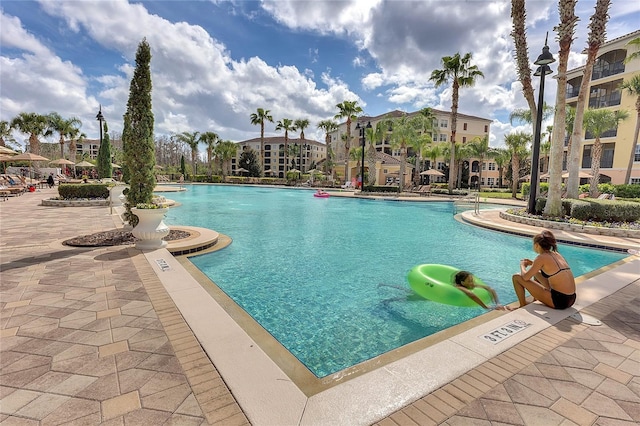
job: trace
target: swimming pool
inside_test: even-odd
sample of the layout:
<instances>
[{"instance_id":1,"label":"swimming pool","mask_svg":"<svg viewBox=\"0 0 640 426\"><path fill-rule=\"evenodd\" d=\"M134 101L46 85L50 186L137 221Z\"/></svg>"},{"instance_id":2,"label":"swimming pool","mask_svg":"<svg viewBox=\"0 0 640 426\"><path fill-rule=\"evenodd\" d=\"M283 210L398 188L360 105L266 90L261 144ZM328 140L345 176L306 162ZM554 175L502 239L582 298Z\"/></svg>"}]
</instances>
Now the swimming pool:
<instances>
[{"instance_id":1,"label":"swimming pool","mask_svg":"<svg viewBox=\"0 0 640 426\"><path fill-rule=\"evenodd\" d=\"M192 257L191 261L313 373L317 377L324 377L480 315L485 311L479 308L460 308L429 302L412 294L405 276L413 266L423 263L442 263L469 270L494 287L503 303L515 301L510 277L518 268L520 258L534 256L530 239L484 230L460 223L453 218L453 203L443 202L420 203L342 198L317 199L310 191L274 188L210 185L198 185L170 196L184 205L169 211L166 222L213 229L232 238L234 242L222 251ZM624 258L626 254L593 250L574 246L562 246L561 251L578 276Z\"/></svg>"}]
</instances>

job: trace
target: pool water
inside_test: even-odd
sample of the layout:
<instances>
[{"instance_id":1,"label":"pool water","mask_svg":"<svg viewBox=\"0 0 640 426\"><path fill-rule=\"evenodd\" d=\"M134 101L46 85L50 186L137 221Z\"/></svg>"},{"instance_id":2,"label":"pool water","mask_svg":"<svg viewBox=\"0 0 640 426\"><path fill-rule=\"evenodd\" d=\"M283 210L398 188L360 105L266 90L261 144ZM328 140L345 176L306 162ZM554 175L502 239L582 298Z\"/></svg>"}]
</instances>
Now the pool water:
<instances>
[{"instance_id":1,"label":"pool water","mask_svg":"<svg viewBox=\"0 0 640 426\"><path fill-rule=\"evenodd\" d=\"M457 222L453 217L454 205L448 202L405 202L332 197L327 199L314 198L311 191L260 187L197 185L184 192L170 195L183 206L171 209L167 215L166 223L210 228L231 237L234 243L221 251L192 257L191 261L297 358L317 377L324 377L482 314L482 308L462 308L430 302L412 293L406 279L408 271L417 264L428 263L448 264L472 272L496 290L502 303L516 301L511 282L511 275L519 271L519 259L535 257L530 239L481 229ZM624 258L625 254L571 246L561 246L560 250L571 266L575 275L579 276Z\"/></svg>"}]
</instances>

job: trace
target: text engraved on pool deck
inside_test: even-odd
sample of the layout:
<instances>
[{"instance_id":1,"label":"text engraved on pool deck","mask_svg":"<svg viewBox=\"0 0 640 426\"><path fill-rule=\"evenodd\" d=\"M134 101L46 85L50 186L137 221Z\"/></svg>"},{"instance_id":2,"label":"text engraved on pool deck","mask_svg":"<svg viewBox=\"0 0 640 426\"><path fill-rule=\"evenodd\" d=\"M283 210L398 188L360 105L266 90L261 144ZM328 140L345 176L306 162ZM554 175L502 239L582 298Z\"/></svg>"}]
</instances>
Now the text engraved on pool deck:
<instances>
[{"instance_id":1,"label":"text engraved on pool deck","mask_svg":"<svg viewBox=\"0 0 640 426\"><path fill-rule=\"evenodd\" d=\"M514 320L478 337L484 340L496 344L519 332L532 325L533 324L520 320Z\"/></svg>"},{"instance_id":2,"label":"text engraved on pool deck","mask_svg":"<svg viewBox=\"0 0 640 426\"><path fill-rule=\"evenodd\" d=\"M164 272L170 270L171 270L171 268L167 262L163 259L155 259L156 262L160 268L162 272Z\"/></svg>"}]
</instances>

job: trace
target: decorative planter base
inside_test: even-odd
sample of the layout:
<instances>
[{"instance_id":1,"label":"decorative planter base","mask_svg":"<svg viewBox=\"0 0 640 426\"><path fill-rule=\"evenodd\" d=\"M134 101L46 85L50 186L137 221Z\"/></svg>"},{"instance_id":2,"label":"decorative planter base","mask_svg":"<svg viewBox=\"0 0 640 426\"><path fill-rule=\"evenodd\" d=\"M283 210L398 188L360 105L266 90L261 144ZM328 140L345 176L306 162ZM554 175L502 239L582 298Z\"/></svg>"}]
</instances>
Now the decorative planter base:
<instances>
[{"instance_id":1,"label":"decorative planter base","mask_svg":"<svg viewBox=\"0 0 640 426\"><path fill-rule=\"evenodd\" d=\"M169 227L164 224L163 219L169 208L151 209L144 209L132 208L131 210L139 219L138 223L131 232L139 240L134 247L139 249L146 250L162 248L167 246L167 242L162 240L170 233Z\"/></svg>"}]
</instances>

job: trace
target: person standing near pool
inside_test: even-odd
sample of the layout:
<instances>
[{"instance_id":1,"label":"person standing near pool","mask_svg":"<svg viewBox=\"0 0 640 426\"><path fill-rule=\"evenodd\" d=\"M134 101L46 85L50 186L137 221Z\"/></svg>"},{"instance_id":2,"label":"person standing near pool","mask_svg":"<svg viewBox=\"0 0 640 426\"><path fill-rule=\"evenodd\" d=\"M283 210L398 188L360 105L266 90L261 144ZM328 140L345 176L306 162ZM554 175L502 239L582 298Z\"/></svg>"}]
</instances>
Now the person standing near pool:
<instances>
[{"instance_id":1,"label":"person standing near pool","mask_svg":"<svg viewBox=\"0 0 640 426\"><path fill-rule=\"evenodd\" d=\"M514 288L521 308L527 304L526 299L525 288L537 300L554 309L565 309L574 305L576 298L576 286L573 274L567 262L558 251L556 238L550 231L545 230L533 237L533 249L538 255L533 261L525 258L520 261L521 273L511 276Z\"/></svg>"}]
</instances>

